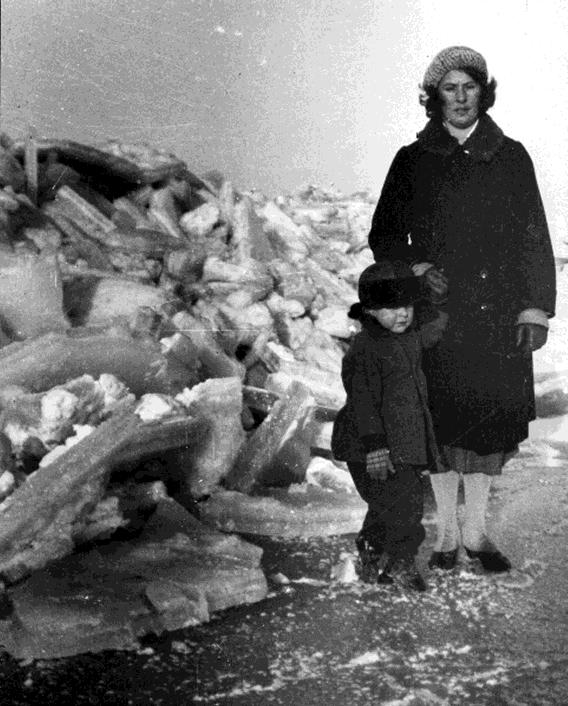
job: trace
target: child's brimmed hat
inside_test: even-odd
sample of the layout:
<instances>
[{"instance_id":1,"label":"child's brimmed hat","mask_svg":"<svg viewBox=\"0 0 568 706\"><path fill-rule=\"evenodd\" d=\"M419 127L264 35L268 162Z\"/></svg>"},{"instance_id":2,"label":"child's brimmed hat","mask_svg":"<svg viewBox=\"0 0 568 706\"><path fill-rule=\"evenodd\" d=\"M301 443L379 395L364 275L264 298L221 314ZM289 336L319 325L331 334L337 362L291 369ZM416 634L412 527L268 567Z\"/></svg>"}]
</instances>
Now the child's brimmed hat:
<instances>
[{"instance_id":1,"label":"child's brimmed hat","mask_svg":"<svg viewBox=\"0 0 568 706\"><path fill-rule=\"evenodd\" d=\"M409 265L401 261L381 260L367 267L360 275L358 286L358 293L361 307L365 309L394 308L410 305L420 298L420 281L413 273Z\"/></svg>"}]
</instances>

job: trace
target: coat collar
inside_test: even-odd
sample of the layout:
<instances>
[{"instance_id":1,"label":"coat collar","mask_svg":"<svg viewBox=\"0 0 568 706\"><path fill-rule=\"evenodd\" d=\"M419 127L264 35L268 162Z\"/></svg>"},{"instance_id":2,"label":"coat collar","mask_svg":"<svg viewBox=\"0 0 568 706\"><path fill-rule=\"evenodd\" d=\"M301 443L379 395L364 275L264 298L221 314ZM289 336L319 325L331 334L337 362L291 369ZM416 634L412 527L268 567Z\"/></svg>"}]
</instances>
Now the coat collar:
<instances>
[{"instance_id":1,"label":"coat collar","mask_svg":"<svg viewBox=\"0 0 568 706\"><path fill-rule=\"evenodd\" d=\"M461 147L476 161L490 161L503 144L504 134L498 126L487 114L480 117L477 127ZM418 133L418 143L424 150L446 156L451 154L460 147L458 142L443 126L439 121L430 120L422 131Z\"/></svg>"}]
</instances>

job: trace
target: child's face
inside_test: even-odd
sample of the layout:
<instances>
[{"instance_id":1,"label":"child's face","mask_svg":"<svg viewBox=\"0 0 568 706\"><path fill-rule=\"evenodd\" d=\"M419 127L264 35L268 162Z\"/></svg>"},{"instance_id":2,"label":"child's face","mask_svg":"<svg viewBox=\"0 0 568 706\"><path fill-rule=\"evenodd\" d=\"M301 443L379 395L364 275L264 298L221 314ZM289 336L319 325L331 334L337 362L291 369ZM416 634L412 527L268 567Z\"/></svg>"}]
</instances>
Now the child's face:
<instances>
[{"instance_id":1,"label":"child's face","mask_svg":"<svg viewBox=\"0 0 568 706\"><path fill-rule=\"evenodd\" d=\"M412 324L414 313L414 309L413 305L407 305L394 308L384 308L367 310L369 314L375 318L383 327L395 333L403 333Z\"/></svg>"}]
</instances>

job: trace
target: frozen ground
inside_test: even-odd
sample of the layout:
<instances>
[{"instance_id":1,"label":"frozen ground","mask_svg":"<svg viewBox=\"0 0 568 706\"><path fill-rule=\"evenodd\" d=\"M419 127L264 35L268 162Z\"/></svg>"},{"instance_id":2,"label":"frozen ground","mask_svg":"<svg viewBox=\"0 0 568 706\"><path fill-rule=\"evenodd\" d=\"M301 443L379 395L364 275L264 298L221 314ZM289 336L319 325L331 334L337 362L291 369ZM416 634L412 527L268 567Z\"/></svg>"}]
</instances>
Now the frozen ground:
<instances>
[{"instance_id":1,"label":"frozen ground","mask_svg":"<svg viewBox=\"0 0 568 706\"><path fill-rule=\"evenodd\" d=\"M540 705L568 703L568 602L566 556L568 526L568 446L558 442L555 448L540 440L528 442L497 483L491 502L491 531L500 546L516 566L508 576L486 576L464 560L455 572L430 572L431 590L426 594L408 594L399 589L333 581L331 575L343 552L351 553L353 536L306 541L264 541L266 575L283 574L291 583L275 585L270 597L260 604L227 611L208 624L149 641L139 653L107 653L21 666L4 656L2 663L1 704L98 704L131 705L236 704L356 705L380 704L418 706L425 704ZM428 537L422 548L422 561L426 562L433 540L433 502L428 498L426 521ZM542 421L537 437L559 427L561 419Z\"/></svg>"}]
</instances>

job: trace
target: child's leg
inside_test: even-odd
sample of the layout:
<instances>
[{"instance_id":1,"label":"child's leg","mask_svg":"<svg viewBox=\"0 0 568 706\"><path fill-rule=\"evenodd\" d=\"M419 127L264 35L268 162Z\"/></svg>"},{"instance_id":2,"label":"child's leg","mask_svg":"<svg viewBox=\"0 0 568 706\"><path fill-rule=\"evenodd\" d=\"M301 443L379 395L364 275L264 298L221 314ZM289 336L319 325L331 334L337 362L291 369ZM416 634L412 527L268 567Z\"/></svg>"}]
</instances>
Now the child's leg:
<instances>
[{"instance_id":1,"label":"child's leg","mask_svg":"<svg viewBox=\"0 0 568 706\"><path fill-rule=\"evenodd\" d=\"M383 548L385 531L381 509L382 497L381 482L372 478L367 472L366 463L355 463L349 462L348 467L360 496L369 506L361 529L356 540L356 544L360 561L360 576L363 581L374 584L377 580L380 567L379 561Z\"/></svg>"},{"instance_id":2,"label":"child's leg","mask_svg":"<svg viewBox=\"0 0 568 706\"><path fill-rule=\"evenodd\" d=\"M357 546L360 550L365 542L378 554L382 551L384 540L384 523L382 514L383 494L380 481L371 477L367 472L366 463L362 462L349 462L348 467L359 495L368 505L368 510L357 540Z\"/></svg>"},{"instance_id":3,"label":"child's leg","mask_svg":"<svg viewBox=\"0 0 568 706\"><path fill-rule=\"evenodd\" d=\"M420 469L410 466L398 466L394 476L389 477L385 484L388 488L389 507L385 507L384 517L385 523L385 552L390 555L390 565L387 571L395 582L401 584L403 588L425 591L428 587L417 566L415 561L419 548L425 537L425 531L422 523L424 495L423 482Z\"/></svg>"},{"instance_id":4,"label":"child's leg","mask_svg":"<svg viewBox=\"0 0 568 706\"><path fill-rule=\"evenodd\" d=\"M425 537L425 532L422 522L424 497L423 480L419 470L409 466L397 467L395 474L390 476L384 484L385 488L382 506L382 516L385 529L385 551L391 554L394 559L401 557L407 558L416 556L419 548Z\"/></svg>"}]
</instances>

